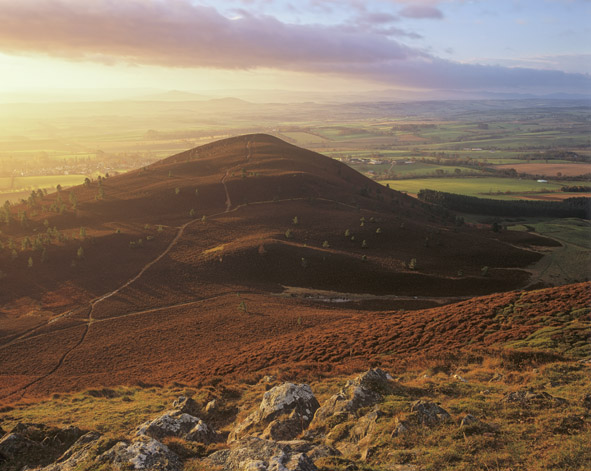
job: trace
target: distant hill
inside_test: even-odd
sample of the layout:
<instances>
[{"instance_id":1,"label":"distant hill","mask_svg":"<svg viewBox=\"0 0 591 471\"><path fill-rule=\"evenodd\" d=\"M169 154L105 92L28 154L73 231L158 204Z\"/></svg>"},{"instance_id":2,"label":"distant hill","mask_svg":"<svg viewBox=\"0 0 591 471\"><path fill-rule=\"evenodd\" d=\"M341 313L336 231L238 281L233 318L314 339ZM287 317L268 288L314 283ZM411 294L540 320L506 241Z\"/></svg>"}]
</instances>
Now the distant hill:
<instances>
[{"instance_id":1,"label":"distant hill","mask_svg":"<svg viewBox=\"0 0 591 471\"><path fill-rule=\"evenodd\" d=\"M211 143L170 157L144 168L81 185L67 191L32 197L28 203L10 209L10 223L2 225L0 259L3 277L0 295L0 362L6 390L14 389L24 393L77 388L112 377L121 382L130 371L154 362L159 372L169 364L232 350L290 332L297 321L315 329L356 314L361 310L415 309L445 304L467 297L521 288L534 281L526 268L542 257L538 247L556 245L555 241L517 232L494 233L489 229L455 225L455 217L371 180L342 163L264 134L250 134Z\"/></svg>"}]
</instances>

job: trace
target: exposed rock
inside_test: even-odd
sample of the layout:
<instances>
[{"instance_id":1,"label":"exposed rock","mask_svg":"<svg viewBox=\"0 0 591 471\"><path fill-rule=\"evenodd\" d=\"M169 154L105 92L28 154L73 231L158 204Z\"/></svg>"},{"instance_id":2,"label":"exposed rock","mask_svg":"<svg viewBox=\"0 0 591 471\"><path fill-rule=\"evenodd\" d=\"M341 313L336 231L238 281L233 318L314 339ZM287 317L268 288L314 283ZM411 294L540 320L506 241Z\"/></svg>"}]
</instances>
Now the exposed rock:
<instances>
[{"instance_id":1,"label":"exposed rock","mask_svg":"<svg viewBox=\"0 0 591 471\"><path fill-rule=\"evenodd\" d=\"M394 437L401 435L418 426L433 427L451 420L451 416L445 409L441 408L438 404L428 401L419 400L412 404L411 408L411 412L402 419L398 418L396 420L395 427L391 435Z\"/></svg>"},{"instance_id":2,"label":"exposed rock","mask_svg":"<svg viewBox=\"0 0 591 471\"><path fill-rule=\"evenodd\" d=\"M165 437L170 436L182 437L188 433L199 424L200 419L191 415L184 413L179 410L169 411L154 420L147 422L139 426L136 435L145 435L160 440Z\"/></svg>"},{"instance_id":3,"label":"exposed rock","mask_svg":"<svg viewBox=\"0 0 591 471\"><path fill-rule=\"evenodd\" d=\"M461 420L460 423L460 427L465 427L478 423L479 421L476 417L470 414L466 414Z\"/></svg>"},{"instance_id":4,"label":"exposed rock","mask_svg":"<svg viewBox=\"0 0 591 471\"><path fill-rule=\"evenodd\" d=\"M76 471L81 465L86 464L95 460L98 454L102 453L99 441L101 438L101 434L96 432L89 432L81 437L54 463L42 469L41 471Z\"/></svg>"},{"instance_id":5,"label":"exposed rock","mask_svg":"<svg viewBox=\"0 0 591 471\"><path fill-rule=\"evenodd\" d=\"M184 437L186 440L206 444L214 443L220 441L220 435L211 427L200 419L198 422Z\"/></svg>"},{"instance_id":6,"label":"exposed rock","mask_svg":"<svg viewBox=\"0 0 591 471\"><path fill-rule=\"evenodd\" d=\"M187 414L194 416L199 416L201 412L199 406L196 401L189 397L183 396L179 396L172 404L173 409L181 412Z\"/></svg>"},{"instance_id":7,"label":"exposed rock","mask_svg":"<svg viewBox=\"0 0 591 471\"><path fill-rule=\"evenodd\" d=\"M591 409L591 393L588 393L584 395L582 399L582 404L585 408L590 409Z\"/></svg>"},{"instance_id":8,"label":"exposed rock","mask_svg":"<svg viewBox=\"0 0 591 471\"><path fill-rule=\"evenodd\" d=\"M19 470L26 465L32 465L47 464L46 458L48 451L46 447L40 443L18 434L14 433L7 433L0 441L0 461L1 469L6 471Z\"/></svg>"},{"instance_id":9,"label":"exposed rock","mask_svg":"<svg viewBox=\"0 0 591 471\"><path fill-rule=\"evenodd\" d=\"M273 440L289 440L293 439L303 432L307 423L303 423L300 417L296 415L294 410L287 419L277 419L271 422L261 434L261 438Z\"/></svg>"},{"instance_id":10,"label":"exposed rock","mask_svg":"<svg viewBox=\"0 0 591 471\"><path fill-rule=\"evenodd\" d=\"M136 470L155 471L182 471L182 464L178 456L167 447L158 441L148 436L143 435L136 438L132 443L120 442L104 453L98 458L97 462L103 464L110 464L114 466L119 470L126 470L131 467Z\"/></svg>"},{"instance_id":11,"label":"exposed rock","mask_svg":"<svg viewBox=\"0 0 591 471\"><path fill-rule=\"evenodd\" d=\"M577 434L578 433L585 428L586 424L585 420L581 417L574 415L568 415L570 416L563 417L559 425L553 429L553 432L565 435Z\"/></svg>"},{"instance_id":12,"label":"exposed rock","mask_svg":"<svg viewBox=\"0 0 591 471\"><path fill-rule=\"evenodd\" d=\"M270 429L266 431L267 436L278 437L285 439L295 438L305 428L309 425L319 405L309 386L305 384L296 385L291 383L284 384L276 386L265 393L258 410L249 415L246 419L233 430L230 436L230 440L235 440L268 426L275 421L286 422L286 424L275 423Z\"/></svg>"},{"instance_id":13,"label":"exposed rock","mask_svg":"<svg viewBox=\"0 0 591 471\"><path fill-rule=\"evenodd\" d=\"M378 409L374 409L374 410L365 415L358 420L356 424L352 429L350 433L351 439L352 439L358 442L372 435L376 429L377 423L385 415L382 411Z\"/></svg>"},{"instance_id":14,"label":"exposed rock","mask_svg":"<svg viewBox=\"0 0 591 471\"><path fill-rule=\"evenodd\" d=\"M507 403L519 403L523 405L536 404L552 404L557 405L566 403L567 401L561 398L555 397L545 392L538 392L533 390L533 388L525 388L518 391L508 393L503 397L502 402Z\"/></svg>"},{"instance_id":15,"label":"exposed rock","mask_svg":"<svg viewBox=\"0 0 591 471\"><path fill-rule=\"evenodd\" d=\"M368 370L353 380L347 382L344 387L339 392L328 399L316 412L314 419L316 423L320 424L333 416L355 414L358 409L371 406L381 401L384 395L392 392L391 376L379 368Z\"/></svg>"},{"instance_id":16,"label":"exposed rock","mask_svg":"<svg viewBox=\"0 0 591 471\"><path fill-rule=\"evenodd\" d=\"M19 470L25 466L37 466L49 464L63 453L84 433L76 427L69 427L62 429L46 426L41 424L19 423L8 433L0 439L0 463L2 463L2 470Z\"/></svg>"},{"instance_id":17,"label":"exposed rock","mask_svg":"<svg viewBox=\"0 0 591 471\"><path fill-rule=\"evenodd\" d=\"M219 403L217 399L212 399L214 400L209 401L206 406L205 409L205 413L208 415L215 413L219 408Z\"/></svg>"},{"instance_id":18,"label":"exposed rock","mask_svg":"<svg viewBox=\"0 0 591 471\"><path fill-rule=\"evenodd\" d=\"M290 442L276 442L253 437L248 437L239 441L234 442L231 449L218 451L209 456L205 461L221 467L226 471L248 470L263 471L318 471L311 459L300 448L308 446L300 441Z\"/></svg>"},{"instance_id":19,"label":"exposed rock","mask_svg":"<svg viewBox=\"0 0 591 471\"><path fill-rule=\"evenodd\" d=\"M435 403L428 401L418 400L411 407L411 418L419 424L429 426L434 426L451 419L450 414L445 410Z\"/></svg>"}]
</instances>

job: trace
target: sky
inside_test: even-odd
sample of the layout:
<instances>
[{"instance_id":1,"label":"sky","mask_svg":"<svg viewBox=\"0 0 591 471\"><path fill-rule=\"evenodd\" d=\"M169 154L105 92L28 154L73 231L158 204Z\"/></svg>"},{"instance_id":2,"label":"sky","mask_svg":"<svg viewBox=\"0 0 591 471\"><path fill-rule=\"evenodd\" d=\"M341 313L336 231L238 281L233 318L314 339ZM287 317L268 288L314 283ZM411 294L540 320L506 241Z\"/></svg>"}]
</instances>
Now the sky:
<instances>
[{"instance_id":1,"label":"sky","mask_svg":"<svg viewBox=\"0 0 591 471\"><path fill-rule=\"evenodd\" d=\"M36 92L43 90L186 90L195 92L225 89L273 89L339 92L388 89L416 91L453 90L529 93L537 94L560 93L591 94L591 0L17 0L0 0L0 94Z\"/></svg>"}]
</instances>

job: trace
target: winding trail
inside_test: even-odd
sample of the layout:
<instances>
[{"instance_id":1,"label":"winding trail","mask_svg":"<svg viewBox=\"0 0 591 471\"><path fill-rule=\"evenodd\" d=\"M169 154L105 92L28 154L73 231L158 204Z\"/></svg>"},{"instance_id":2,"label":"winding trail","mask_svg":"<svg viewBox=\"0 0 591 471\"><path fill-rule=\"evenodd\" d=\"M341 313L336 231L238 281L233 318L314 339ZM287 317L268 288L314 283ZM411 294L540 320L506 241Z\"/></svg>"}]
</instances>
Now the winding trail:
<instances>
[{"instance_id":1,"label":"winding trail","mask_svg":"<svg viewBox=\"0 0 591 471\"><path fill-rule=\"evenodd\" d=\"M64 353L60 358L54 368L45 374L40 376L14 391L4 396L6 398L18 394L21 399L23 397L27 389L52 375L58 371L70 355L83 343L87 336L91 326L96 321L93 317L94 310L97 305L107 299L117 294L140 278L147 270L167 255L176 244L188 226L199 220L194 219L182 225L179 229L176 235L163 252L154 259L144 265L136 275L117 288L91 301L88 310L84 331L78 342ZM2 346L4 348L18 340L16 339Z\"/></svg>"}]
</instances>

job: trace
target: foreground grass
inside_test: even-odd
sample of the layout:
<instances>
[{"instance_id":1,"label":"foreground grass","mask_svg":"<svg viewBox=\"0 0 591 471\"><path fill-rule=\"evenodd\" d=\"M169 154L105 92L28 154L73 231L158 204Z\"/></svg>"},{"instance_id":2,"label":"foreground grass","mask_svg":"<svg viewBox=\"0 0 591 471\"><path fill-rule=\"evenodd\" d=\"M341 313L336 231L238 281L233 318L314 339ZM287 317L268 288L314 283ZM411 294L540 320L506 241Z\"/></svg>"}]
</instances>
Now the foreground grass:
<instances>
[{"instance_id":1,"label":"foreground grass","mask_svg":"<svg viewBox=\"0 0 591 471\"><path fill-rule=\"evenodd\" d=\"M320 470L345 470L353 462L361 470L380 471L402 466L421 471L434 470L588 470L591 465L591 426L589 410L583 404L582 397L591 390L590 364L575 360L555 361L556 355L539 350L501 350L495 355L466 355L464 360L454 362L432 359L398 375L396 393L387 396L378 407L384 414L372 436L371 453L365 461L356 453L347 453L337 458L321 458L316 463ZM5 431L20 422L35 422L58 426L75 425L83 429L100 431L107 437L130 437L138 425L168 409L173 399L181 395L192 396L202 406L214 397L220 400L234 413L215 424L219 430L229 432L234 424L257 406L266 389L285 380L281 371L274 371L272 376L222 382L214 381L207 385L135 386L89 390L72 394L56 395L43 401L20 403L0 413L0 424ZM420 427L396 438L391 435L398 419L404 418L417 398L436 402L451 414L453 421L434 427ZM340 389L348 376L313 376L303 372L299 378L291 369L289 380L308 382L321 403ZM524 404L503 402L506 394L526 387L545 392L566 401ZM199 458L204 454L203 448L179 439L172 439L167 443L184 456L186 471L202 469ZM458 423L467 413L477 417L484 426L460 428ZM343 438L355 423L355 419L340 425Z\"/></svg>"}]
</instances>

